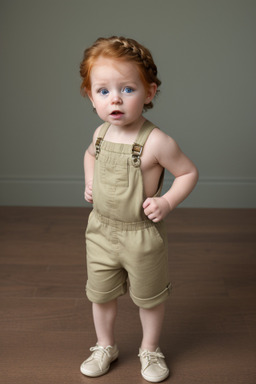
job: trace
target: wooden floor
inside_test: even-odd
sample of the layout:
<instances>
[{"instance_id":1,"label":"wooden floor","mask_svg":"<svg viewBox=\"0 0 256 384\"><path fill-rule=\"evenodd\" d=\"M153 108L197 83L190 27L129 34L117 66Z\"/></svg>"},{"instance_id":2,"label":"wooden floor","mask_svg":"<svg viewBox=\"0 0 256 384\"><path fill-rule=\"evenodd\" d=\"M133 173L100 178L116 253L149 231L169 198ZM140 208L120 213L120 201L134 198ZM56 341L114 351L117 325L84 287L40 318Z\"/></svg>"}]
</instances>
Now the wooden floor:
<instances>
[{"instance_id":1,"label":"wooden floor","mask_svg":"<svg viewBox=\"0 0 256 384\"><path fill-rule=\"evenodd\" d=\"M91 307L84 294L84 286L86 281L84 235L89 210L84 208L27 208L1 207L0 212L0 240L1 244L0 271L0 298L1 302L0 335L0 382L4 384L78 384L95 383L104 384L147 383L141 378L139 360L137 356L141 335L141 329L135 306L127 295L119 300L119 314L117 322L116 336L121 354L119 360L113 364L108 374L98 379L85 378L79 371L80 364L89 354L88 348L96 343L91 314ZM161 345L172 374L165 382L176 384L256 384L256 210L177 209L167 218L170 249L169 266L173 292L167 303L167 312Z\"/></svg>"}]
</instances>

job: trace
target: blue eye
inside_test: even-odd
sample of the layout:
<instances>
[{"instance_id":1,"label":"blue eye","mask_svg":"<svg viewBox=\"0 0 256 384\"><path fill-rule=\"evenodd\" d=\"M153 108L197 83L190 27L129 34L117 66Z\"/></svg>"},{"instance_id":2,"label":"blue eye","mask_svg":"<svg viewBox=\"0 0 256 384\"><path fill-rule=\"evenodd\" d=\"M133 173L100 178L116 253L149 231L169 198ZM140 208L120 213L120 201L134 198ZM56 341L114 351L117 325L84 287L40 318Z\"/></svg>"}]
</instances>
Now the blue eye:
<instances>
[{"instance_id":1,"label":"blue eye","mask_svg":"<svg viewBox=\"0 0 256 384\"><path fill-rule=\"evenodd\" d=\"M125 87L123 91L125 93L132 93L134 90L130 87Z\"/></svg>"},{"instance_id":2,"label":"blue eye","mask_svg":"<svg viewBox=\"0 0 256 384\"><path fill-rule=\"evenodd\" d=\"M109 92L107 89L103 88L104 89L100 89L99 92L100 94L104 96L108 94Z\"/></svg>"}]
</instances>

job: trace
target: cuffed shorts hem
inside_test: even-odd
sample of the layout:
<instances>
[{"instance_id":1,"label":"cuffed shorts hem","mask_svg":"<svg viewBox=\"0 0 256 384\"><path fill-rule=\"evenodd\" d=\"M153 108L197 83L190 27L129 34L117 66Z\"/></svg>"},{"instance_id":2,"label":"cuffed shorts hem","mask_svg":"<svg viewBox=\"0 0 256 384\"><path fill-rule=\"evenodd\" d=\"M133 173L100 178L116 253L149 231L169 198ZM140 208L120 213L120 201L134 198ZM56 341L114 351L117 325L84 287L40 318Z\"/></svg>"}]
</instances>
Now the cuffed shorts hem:
<instances>
[{"instance_id":1,"label":"cuffed shorts hem","mask_svg":"<svg viewBox=\"0 0 256 384\"><path fill-rule=\"evenodd\" d=\"M127 283L123 283L125 284L121 284L112 290L107 292L100 292L92 289L88 287L87 283L86 290L86 294L88 299L92 302L98 304L103 304L111 301L123 295L127 292Z\"/></svg>"},{"instance_id":2,"label":"cuffed shorts hem","mask_svg":"<svg viewBox=\"0 0 256 384\"><path fill-rule=\"evenodd\" d=\"M145 299L139 298L135 296L134 295L131 290L131 287L130 290L130 296L134 303L139 307L145 309L149 309L154 307L160 304L166 300L169 297L171 289L171 283L169 283L167 287L161 292L157 295L153 297Z\"/></svg>"}]
</instances>

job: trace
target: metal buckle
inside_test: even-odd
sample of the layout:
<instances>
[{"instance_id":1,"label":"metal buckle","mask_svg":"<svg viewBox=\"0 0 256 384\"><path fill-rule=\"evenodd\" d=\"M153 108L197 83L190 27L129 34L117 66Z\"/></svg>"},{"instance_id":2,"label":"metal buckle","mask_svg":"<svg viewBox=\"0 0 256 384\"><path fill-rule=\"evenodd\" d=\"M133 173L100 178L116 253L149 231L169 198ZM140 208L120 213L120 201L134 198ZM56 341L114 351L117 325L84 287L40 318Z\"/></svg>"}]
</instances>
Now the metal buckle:
<instances>
[{"instance_id":1,"label":"metal buckle","mask_svg":"<svg viewBox=\"0 0 256 384\"><path fill-rule=\"evenodd\" d=\"M102 138L97 138L95 145L96 152L95 156L97 160L100 152L101 146L101 144L103 140Z\"/></svg>"},{"instance_id":2,"label":"metal buckle","mask_svg":"<svg viewBox=\"0 0 256 384\"><path fill-rule=\"evenodd\" d=\"M134 143L133 147L132 148L132 160L131 160L134 167L139 167L141 163L140 156L142 152L143 148L144 147L138 144Z\"/></svg>"}]
</instances>

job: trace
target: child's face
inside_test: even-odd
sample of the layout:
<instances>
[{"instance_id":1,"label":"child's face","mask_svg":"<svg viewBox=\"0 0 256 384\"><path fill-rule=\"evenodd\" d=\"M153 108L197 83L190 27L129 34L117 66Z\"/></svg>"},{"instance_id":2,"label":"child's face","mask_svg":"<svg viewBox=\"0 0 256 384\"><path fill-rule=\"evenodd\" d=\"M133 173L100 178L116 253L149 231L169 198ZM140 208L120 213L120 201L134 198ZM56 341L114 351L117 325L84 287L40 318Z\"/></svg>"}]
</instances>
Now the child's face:
<instances>
[{"instance_id":1,"label":"child's face","mask_svg":"<svg viewBox=\"0 0 256 384\"><path fill-rule=\"evenodd\" d=\"M150 103L156 92L157 87L154 82L149 86L149 90L146 90L141 80L136 64L128 61L115 60L103 57L99 57L92 68L91 73L91 91L88 91L88 95L99 116L103 121L107 121L112 124L118 126L128 126L137 122L141 117L144 104Z\"/></svg>"}]
</instances>

